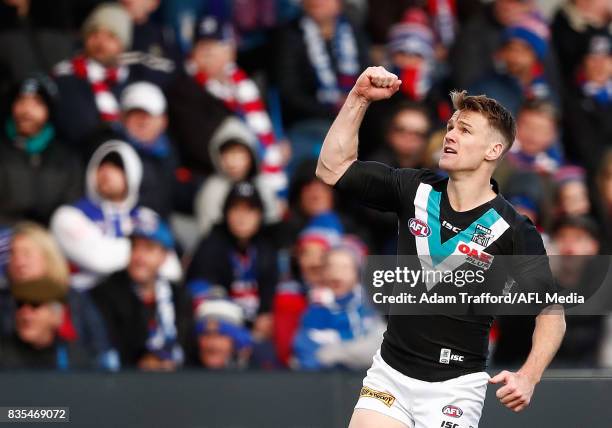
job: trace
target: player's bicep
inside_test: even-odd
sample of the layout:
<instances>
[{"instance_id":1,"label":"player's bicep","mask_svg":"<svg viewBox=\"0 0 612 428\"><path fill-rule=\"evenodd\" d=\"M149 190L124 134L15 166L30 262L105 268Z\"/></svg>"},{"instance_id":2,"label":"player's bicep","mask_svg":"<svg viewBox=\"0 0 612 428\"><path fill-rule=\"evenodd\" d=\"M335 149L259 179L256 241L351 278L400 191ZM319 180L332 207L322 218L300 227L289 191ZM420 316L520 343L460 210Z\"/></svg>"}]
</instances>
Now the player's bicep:
<instances>
[{"instance_id":1,"label":"player's bicep","mask_svg":"<svg viewBox=\"0 0 612 428\"><path fill-rule=\"evenodd\" d=\"M395 169L379 162L365 161L355 161L348 169L336 184L334 188L355 198L364 204L372 208L383 211L399 211L401 196L401 180L402 170Z\"/></svg>"}]
</instances>

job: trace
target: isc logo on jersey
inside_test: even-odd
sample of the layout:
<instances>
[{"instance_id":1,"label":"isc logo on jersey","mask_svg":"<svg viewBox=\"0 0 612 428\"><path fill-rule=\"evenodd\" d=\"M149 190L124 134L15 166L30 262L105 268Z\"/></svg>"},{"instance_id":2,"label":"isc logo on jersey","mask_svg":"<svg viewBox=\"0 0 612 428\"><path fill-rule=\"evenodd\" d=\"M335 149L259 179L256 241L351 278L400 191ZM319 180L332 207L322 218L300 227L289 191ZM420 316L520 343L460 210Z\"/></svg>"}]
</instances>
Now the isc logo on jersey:
<instances>
[{"instance_id":1,"label":"isc logo on jersey","mask_svg":"<svg viewBox=\"0 0 612 428\"><path fill-rule=\"evenodd\" d=\"M451 350L447 348L442 348L440 353L440 357L439 362L443 364L450 364L451 361L462 362L464 361L464 356L456 354L452 354Z\"/></svg>"},{"instance_id":2,"label":"isc logo on jersey","mask_svg":"<svg viewBox=\"0 0 612 428\"><path fill-rule=\"evenodd\" d=\"M408 226L410 231L414 236L419 237L428 237L431 233L431 229L426 223L419 219L415 218L411 218L408 222Z\"/></svg>"}]
</instances>

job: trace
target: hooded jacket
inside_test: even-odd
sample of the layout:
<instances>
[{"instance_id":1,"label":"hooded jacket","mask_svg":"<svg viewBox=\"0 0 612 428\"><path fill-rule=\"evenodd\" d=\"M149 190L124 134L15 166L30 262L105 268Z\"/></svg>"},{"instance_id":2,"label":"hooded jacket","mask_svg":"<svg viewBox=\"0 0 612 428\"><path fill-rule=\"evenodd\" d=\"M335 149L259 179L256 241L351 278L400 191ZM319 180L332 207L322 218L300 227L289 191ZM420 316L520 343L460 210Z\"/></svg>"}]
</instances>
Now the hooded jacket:
<instances>
[{"instance_id":1,"label":"hooded jacket","mask_svg":"<svg viewBox=\"0 0 612 428\"><path fill-rule=\"evenodd\" d=\"M142 165L138 155L132 147L123 141L111 140L100 146L94 153L88 164L86 172L86 196L71 205L63 205L55 212L51 220L51 231L71 264L72 276L72 286L78 289L88 289L93 287L102 277L126 267L130 256L130 243L129 238L140 209L146 209L138 206L139 189L142 178ZM122 202L113 202L103 199L97 189L97 171L102 160L109 154L116 152L122 161L127 183L127 196ZM162 267L162 275L176 280L181 274L180 265L174 253Z\"/></svg>"},{"instance_id":2,"label":"hooded jacket","mask_svg":"<svg viewBox=\"0 0 612 428\"><path fill-rule=\"evenodd\" d=\"M214 225L221 222L223 215L222 211L225 199L234 184L232 180L223 173L221 166L221 158L220 149L224 143L230 140L241 142L250 151L254 164L252 168L255 172L250 179L262 198L264 209L264 222L269 224L280 220L280 211L275 188L267 182L268 177L264 174L259 173L259 163L258 144L256 136L237 118L231 117L224 120L213 135L209 144L209 156L216 172L205 181L196 196L194 209L201 234L206 237Z\"/></svg>"}]
</instances>

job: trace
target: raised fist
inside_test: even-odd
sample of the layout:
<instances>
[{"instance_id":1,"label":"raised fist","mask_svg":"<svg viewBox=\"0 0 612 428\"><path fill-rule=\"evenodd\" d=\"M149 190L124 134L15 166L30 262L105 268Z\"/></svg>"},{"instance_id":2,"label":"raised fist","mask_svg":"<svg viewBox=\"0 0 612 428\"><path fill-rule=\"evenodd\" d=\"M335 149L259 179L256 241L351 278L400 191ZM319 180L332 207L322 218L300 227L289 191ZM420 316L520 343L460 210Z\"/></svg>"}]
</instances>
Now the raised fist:
<instances>
[{"instance_id":1,"label":"raised fist","mask_svg":"<svg viewBox=\"0 0 612 428\"><path fill-rule=\"evenodd\" d=\"M387 71L384 67L379 66L377 67L369 67L360 75L353 89L354 93L369 102L390 98L399 89L401 82L396 75Z\"/></svg>"}]
</instances>

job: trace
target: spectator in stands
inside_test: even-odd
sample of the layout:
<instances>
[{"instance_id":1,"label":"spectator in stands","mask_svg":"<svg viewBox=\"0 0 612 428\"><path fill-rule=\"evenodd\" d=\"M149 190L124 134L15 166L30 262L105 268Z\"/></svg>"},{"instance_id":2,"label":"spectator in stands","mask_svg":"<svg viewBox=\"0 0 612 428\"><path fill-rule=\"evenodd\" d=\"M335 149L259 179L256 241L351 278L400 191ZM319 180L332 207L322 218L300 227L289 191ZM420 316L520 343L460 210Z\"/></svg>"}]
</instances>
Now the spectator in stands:
<instances>
[{"instance_id":1,"label":"spectator in stands","mask_svg":"<svg viewBox=\"0 0 612 428\"><path fill-rule=\"evenodd\" d=\"M612 146L612 122L610 118L612 114L612 35L602 36L598 35L591 38L588 46L588 50L581 63L581 67L575 77L575 85L568 89L564 106L564 145L569 157L574 161L581 164L590 171L595 171L604 152Z\"/></svg>"},{"instance_id":2,"label":"spectator in stands","mask_svg":"<svg viewBox=\"0 0 612 428\"><path fill-rule=\"evenodd\" d=\"M84 48L83 53L58 64L54 71L60 94L56 117L59 135L75 147L86 158L89 154L89 149L85 143L88 137L101 126L118 120L120 113L118 97L129 77L129 68L120 63L120 55L131 45L132 23L129 15L121 5L110 3L103 3L93 11L83 25L82 31Z\"/></svg>"},{"instance_id":3,"label":"spectator in stands","mask_svg":"<svg viewBox=\"0 0 612 428\"><path fill-rule=\"evenodd\" d=\"M88 289L94 286L101 278L127 266L130 255L130 242L128 238L132 231L136 218L140 211L147 210L138 205L138 195L142 174L142 164L135 150L125 142L117 141L108 141L99 147L94 153L89 163L86 174L86 196L73 204L61 206L54 214L51 220L51 230L72 265L73 271L71 285L78 289ZM163 274L174 281L180 279L181 269L176 255L172 253L164 266Z\"/></svg>"},{"instance_id":4,"label":"spectator in stands","mask_svg":"<svg viewBox=\"0 0 612 428\"><path fill-rule=\"evenodd\" d=\"M353 25L344 14L342 0L306 0L302 2L304 14L278 33L277 67L276 74L278 82L284 121L289 130L289 138L292 143L293 155L296 161L318 154L325 133L360 73L368 65L367 51L360 32Z\"/></svg>"},{"instance_id":5,"label":"spectator in stands","mask_svg":"<svg viewBox=\"0 0 612 428\"><path fill-rule=\"evenodd\" d=\"M10 257L7 267L7 273L9 288L18 287L24 283L36 282L44 288L48 282L68 288L69 284L69 274L67 262L50 233L42 227L34 223L20 222L13 229L10 250ZM96 360L96 365L102 369L117 369L117 359L116 354L111 348L104 323L98 311L88 295L69 288L65 296L65 309L61 325L58 331L58 338L68 343L75 343L87 350ZM14 301L10 300L9 305L3 308L8 316L13 317L15 312ZM0 334L13 330L13 323L4 326L5 331Z\"/></svg>"},{"instance_id":6,"label":"spectator in stands","mask_svg":"<svg viewBox=\"0 0 612 428\"><path fill-rule=\"evenodd\" d=\"M359 236L366 241L369 236L368 229L356 223L353 208L349 203L344 211L340 211L341 205L336 199L333 188L324 183L315 176L316 159L306 159L299 164L293 174L290 188L289 201L290 210L287 217L280 226L276 234L277 246L281 248L292 248L298 236L311 220L318 215L332 213L338 218L342 229Z\"/></svg>"},{"instance_id":7,"label":"spectator in stands","mask_svg":"<svg viewBox=\"0 0 612 428\"><path fill-rule=\"evenodd\" d=\"M612 250L612 150L608 150L603 156L596 172L592 194L592 200L599 222L603 228L603 238L601 241L603 249L602 253L607 254Z\"/></svg>"},{"instance_id":8,"label":"spectator in stands","mask_svg":"<svg viewBox=\"0 0 612 428\"><path fill-rule=\"evenodd\" d=\"M566 84L572 84L578 67L582 61L584 53L588 48L591 38L596 35L610 36L610 21L612 17L609 1L605 0L566 0L556 13L551 26L552 36L552 42L558 57L559 68Z\"/></svg>"},{"instance_id":9,"label":"spectator in stands","mask_svg":"<svg viewBox=\"0 0 612 428\"><path fill-rule=\"evenodd\" d=\"M544 233L541 226L541 211L537 202L533 198L528 195L519 194L517 195L507 195L509 201L519 214L526 216L536 227L544 239Z\"/></svg>"},{"instance_id":10,"label":"spectator in stands","mask_svg":"<svg viewBox=\"0 0 612 428\"><path fill-rule=\"evenodd\" d=\"M82 192L81 179L82 173L79 159L68 150L56 136L54 127L52 123L53 103L57 95L57 88L49 78L42 75L33 75L16 85L9 99L10 115L3 124L3 131L0 140L0 192L3 196L0 201L0 223L10 225L20 220L27 219L47 224L53 211L60 205L77 199Z\"/></svg>"},{"instance_id":11,"label":"spectator in stands","mask_svg":"<svg viewBox=\"0 0 612 428\"><path fill-rule=\"evenodd\" d=\"M595 261L593 257L600 253L600 230L595 221L587 216L571 216L559 220L553 229L552 234L554 249L552 254L558 254L558 263L553 263L553 269L557 271L555 276L562 288L584 290L589 287L589 278L597 277L597 263L589 265ZM590 316L578 315L573 316L569 315L566 318L566 332L561 346L555 358L554 366L563 367L596 367L603 333L603 317L595 315ZM599 283L594 287L600 287Z\"/></svg>"},{"instance_id":12,"label":"spectator in stands","mask_svg":"<svg viewBox=\"0 0 612 428\"><path fill-rule=\"evenodd\" d=\"M331 212L324 212L313 216L307 226L301 231L294 245L292 258L293 262L291 275L279 283L276 289L273 306L274 316L274 340L278 358L283 364L288 365L293 350L293 341L303 313L311 299L319 301L321 294L325 295L329 294L324 287L323 274L323 267L326 254L333 247L339 244L343 233L343 228L337 216Z\"/></svg>"},{"instance_id":13,"label":"spectator in stands","mask_svg":"<svg viewBox=\"0 0 612 428\"><path fill-rule=\"evenodd\" d=\"M239 305L245 312L245 317L251 328L256 340L268 340L272 333L272 317L270 313L277 279L277 252L262 234L263 203L257 190L250 182L238 182L227 195L223 209L223 223L214 228L208 236L200 242L188 269L187 278L195 304L204 297L211 285L219 285L226 289L231 300Z\"/></svg>"},{"instance_id":14,"label":"spectator in stands","mask_svg":"<svg viewBox=\"0 0 612 428\"><path fill-rule=\"evenodd\" d=\"M252 79L236 64L236 40L231 23L222 21L212 16L205 16L198 24L196 31L196 40L188 62L187 71L193 82L178 84L172 91L171 101L178 103L177 112L189 105L195 109L191 114L193 118L197 113L197 121L190 122L188 117L178 118L180 130L186 154L195 151L206 151L205 155L198 153L196 159L205 160L203 167L215 172L211 159L206 160L209 150L207 149L208 139L204 139L199 131L202 125L202 116L208 117L209 109L215 111L222 107L228 113L239 117L257 138L258 150L261 154L261 171L265 174L267 186L278 192L286 190L287 183L281 165L282 157L273 132L272 123L266 110L262 95ZM197 99L193 96L183 100L175 95L184 87L191 87L195 81L196 92L205 92L213 97L206 102L200 95ZM197 138L185 134L193 125L198 129ZM213 114L209 120L215 129L218 122L213 123L220 114Z\"/></svg>"},{"instance_id":15,"label":"spectator in stands","mask_svg":"<svg viewBox=\"0 0 612 428\"><path fill-rule=\"evenodd\" d=\"M234 184L243 181L250 181L261 196L263 204L264 223L274 223L279 221L281 216L281 206L274 189L266 185L266 179L260 171L261 166L259 156L256 137L243 122L236 118L231 117L226 119L215 133L209 143L210 157L216 170L215 174L206 179L196 197L195 204L195 212L200 231L205 237L213 227L223 219L223 203Z\"/></svg>"},{"instance_id":16,"label":"spectator in stands","mask_svg":"<svg viewBox=\"0 0 612 428\"><path fill-rule=\"evenodd\" d=\"M557 105L558 98L555 90L545 72L544 63L549 54L548 49L549 30L545 21L537 15L526 15L503 31L500 46L494 55L496 67L469 86L469 93L484 93L500 102L514 114L517 114L522 103L526 100L538 99L551 101Z\"/></svg>"},{"instance_id":17,"label":"spectator in stands","mask_svg":"<svg viewBox=\"0 0 612 428\"><path fill-rule=\"evenodd\" d=\"M537 2L533 0L494 0L483 7L480 13L471 14L459 29L455 43L449 54L449 60L455 86L459 88L467 88L494 66L494 54L500 46L504 29L517 23L524 15L537 12Z\"/></svg>"},{"instance_id":18,"label":"spectator in stands","mask_svg":"<svg viewBox=\"0 0 612 428\"><path fill-rule=\"evenodd\" d=\"M539 100L534 100L523 103L517 115L517 131L516 140L510 152L506 155L495 176L503 189L514 175L526 172L532 172L537 174L547 181L563 165L563 158L558 136L558 117L557 110L550 102Z\"/></svg>"},{"instance_id":19,"label":"spectator in stands","mask_svg":"<svg viewBox=\"0 0 612 428\"><path fill-rule=\"evenodd\" d=\"M385 145L381 147L372 155L368 158L399 168L421 168L423 155L427 147L430 130L430 122L427 114L423 107L418 104L404 103L398 105L394 113L388 121L385 134Z\"/></svg>"},{"instance_id":20,"label":"spectator in stands","mask_svg":"<svg viewBox=\"0 0 612 428\"><path fill-rule=\"evenodd\" d=\"M556 204L555 209L558 218L590 215L591 211L591 207L585 172L583 168L572 166L567 166L560 169L555 175L555 190Z\"/></svg>"},{"instance_id":21,"label":"spectator in stands","mask_svg":"<svg viewBox=\"0 0 612 428\"><path fill-rule=\"evenodd\" d=\"M158 9L160 5L160 0L120 0L133 22L132 41L129 51L122 55L122 62L130 66L130 80L146 80L161 86L169 84L176 75L177 65L181 59L173 39L152 16Z\"/></svg>"},{"instance_id":22,"label":"spectator in stands","mask_svg":"<svg viewBox=\"0 0 612 428\"><path fill-rule=\"evenodd\" d=\"M251 335L244 325L244 316L243 309L238 305L227 299L218 298L204 301L198 305L196 312L197 356L197 364L209 369L247 368L252 351L253 341Z\"/></svg>"},{"instance_id":23,"label":"spectator in stands","mask_svg":"<svg viewBox=\"0 0 612 428\"><path fill-rule=\"evenodd\" d=\"M555 279L561 287L568 289L580 286L582 291L591 286L589 278L595 271L589 269L588 263L595 261L592 257L599 253L599 230L597 225L589 216L575 216L558 219L552 228L551 235L552 241L548 252L551 257L551 263ZM603 321L601 316L567 315L566 320L566 332L563 343L552 365L564 367L571 366L592 367L596 365L598 351L603 331ZM497 319L499 330L499 335L493 357L494 363L498 365L519 365L527 356L531 347L531 338L527 332L533 330L535 320L534 316L502 316ZM602 285L598 283L595 287Z\"/></svg>"},{"instance_id":24,"label":"spectator in stands","mask_svg":"<svg viewBox=\"0 0 612 428\"><path fill-rule=\"evenodd\" d=\"M385 143L369 156L365 156L364 159L378 161L399 168L421 168L426 167L423 163L428 144L428 140L431 128L429 115L425 108L420 104L405 101L396 103L394 110L388 111L388 115L385 119L386 123L383 132ZM389 213L383 213L366 207L356 206L355 211L364 224L367 224L371 232L372 239L371 246L376 254L387 253L393 249L396 241L397 231L397 219ZM380 138L375 138L378 143Z\"/></svg>"},{"instance_id":25,"label":"spectator in stands","mask_svg":"<svg viewBox=\"0 0 612 428\"><path fill-rule=\"evenodd\" d=\"M20 260L13 263L12 275L21 279L12 282L10 289L12 297L16 304L14 315L14 334L0 337L0 369L56 369L60 370L94 368L94 357L81 346L80 342L66 338L62 328L67 312L65 303L69 287L67 281L67 269L65 265L44 266L46 259L32 265L24 263ZM24 248L15 248L12 256L19 259L23 256ZM23 241L16 246L24 246L33 244ZM30 260L40 257L45 258L46 254L38 254ZM54 252L57 257L60 252ZM55 261L61 262L61 258Z\"/></svg>"},{"instance_id":26,"label":"spectator in stands","mask_svg":"<svg viewBox=\"0 0 612 428\"><path fill-rule=\"evenodd\" d=\"M173 250L174 244L172 233L167 224L158 216L150 211L140 213L131 236L132 250L127 268L115 273L106 279L92 291L92 296L106 320L111 341L119 353L122 367L137 367L143 370L174 370L183 364L189 340L193 335L191 323L192 317L191 305L187 296L180 287L164 278L160 273L161 267Z\"/></svg>"},{"instance_id":27,"label":"spectator in stands","mask_svg":"<svg viewBox=\"0 0 612 428\"><path fill-rule=\"evenodd\" d=\"M294 349L298 368L312 370L324 368L339 367L362 369L371 365L371 359L380 345L385 326L379 314L373 309L364 304L360 282L360 262L356 253L349 247L333 248L327 255L324 267L324 285L331 293L328 298L311 302L302 319L300 328L295 338Z\"/></svg>"},{"instance_id":28,"label":"spectator in stands","mask_svg":"<svg viewBox=\"0 0 612 428\"><path fill-rule=\"evenodd\" d=\"M90 1L57 0L53 2L30 0L2 0L0 6L0 92L5 84L10 84L27 78L31 73L50 70L54 64L71 55L76 40L74 36L85 17L93 8L98 0Z\"/></svg>"},{"instance_id":29,"label":"spectator in stands","mask_svg":"<svg viewBox=\"0 0 612 428\"><path fill-rule=\"evenodd\" d=\"M135 82L125 88L121 95L121 124L118 128L119 137L130 144L138 153L143 166L143 172L139 195L139 203L154 210L167 219L173 210L176 185L175 171L179 164L178 156L173 145L166 132L168 121L166 110L167 103L162 91L152 83L144 82Z\"/></svg>"},{"instance_id":30,"label":"spectator in stands","mask_svg":"<svg viewBox=\"0 0 612 428\"><path fill-rule=\"evenodd\" d=\"M394 114L402 104L408 101L421 105L426 114L426 119L433 124L434 128L445 127L452 113L452 109L448 95L450 91L446 77L441 71L442 68L435 58L436 40L428 17L424 11L418 8L412 8L406 11L403 21L393 26L389 32L389 42L387 46L391 69L402 80L401 89L389 99L372 105L368 110L364 118L364 124L360 130L360 141L363 146L360 150L360 157L365 158L372 157L372 152L378 149L377 142L384 138L385 128L390 116Z\"/></svg>"}]
</instances>

